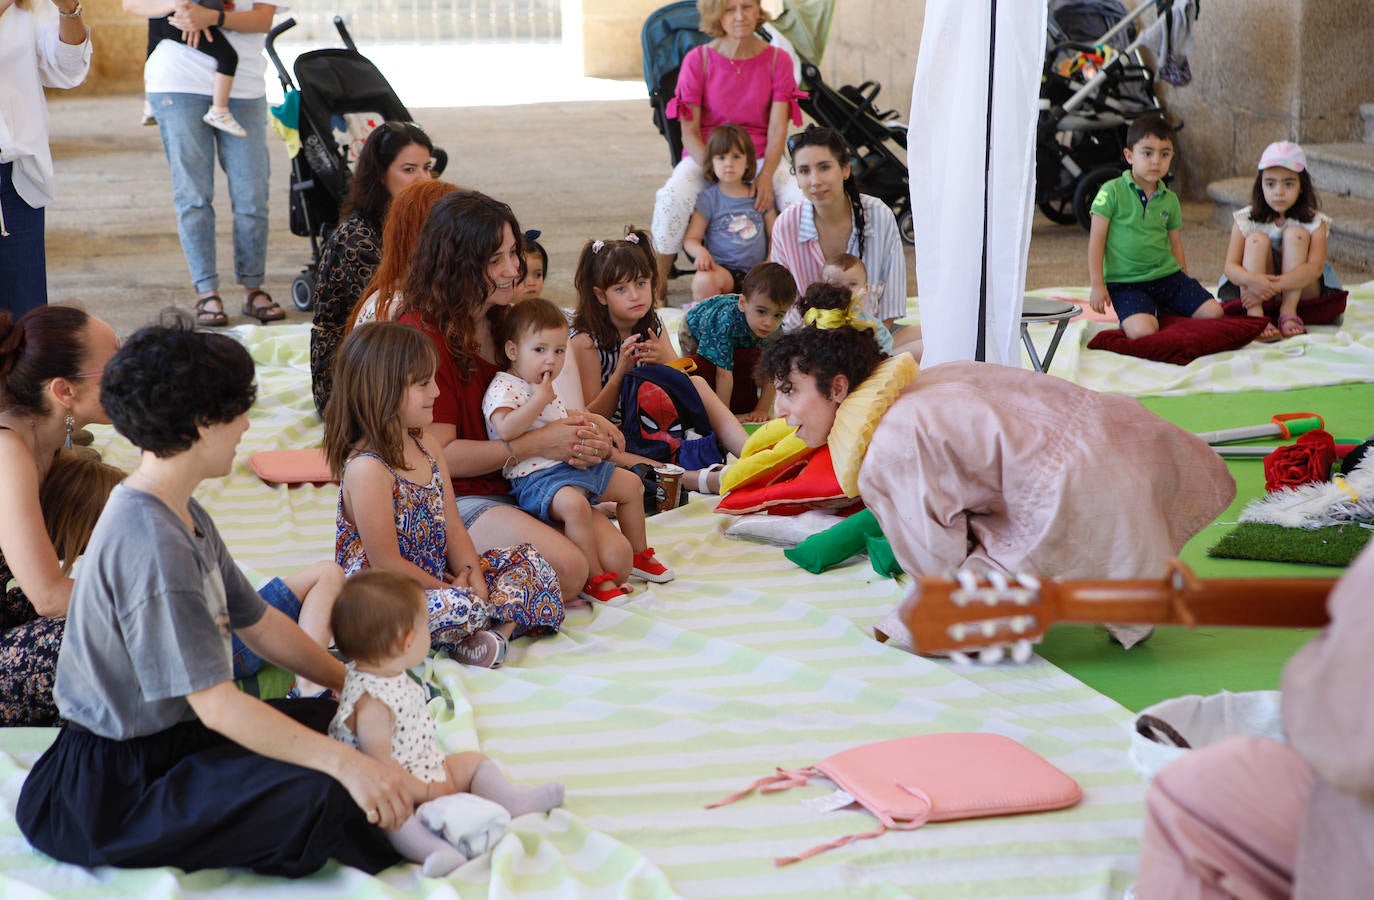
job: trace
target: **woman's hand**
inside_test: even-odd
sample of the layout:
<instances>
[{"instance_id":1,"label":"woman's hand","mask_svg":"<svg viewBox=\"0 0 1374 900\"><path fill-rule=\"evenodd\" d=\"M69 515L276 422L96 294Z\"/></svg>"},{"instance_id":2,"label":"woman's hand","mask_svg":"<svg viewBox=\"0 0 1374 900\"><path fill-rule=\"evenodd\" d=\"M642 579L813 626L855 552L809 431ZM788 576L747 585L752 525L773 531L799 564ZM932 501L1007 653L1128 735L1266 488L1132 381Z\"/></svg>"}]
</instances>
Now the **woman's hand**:
<instances>
[{"instance_id":1,"label":"woman's hand","mask_svg":"<svg viewBox=\"0 0 1374 900\"><path fill-rule=\"evenodd\" d=\"M356 752L353 759L336 776L365 815L368 823L387 830L397 828L414 813L407 786L404 770L394 764L385 763L360 752Z\"/></svg>"},{"instance_id":2,"label":"woman's hand","mask_svg":"<svg viewBox=\"0 0 1374 900\"><path fill-rule=\"evenodd\" d=\"M751 193L755 200L755 209L761 213L767 212L773 209L775 200L772 183L773 171L760 168L751 186Z\"/></svg>"},{"instance_id":3,"label":"woman's hand","mask_svg":"<svg viewBox=\"0 0 1374 900\"><path fill-rule=\"evenodd\" d=\"M203 33L208 41L213 41L213 36L206 31L209 27L216 25L219 19L220 11L212 10L198 4L182 1L176 4L175 11L169 19L171 25L181 30L188 46L197 47Z\"/></svg>"},{"instance_id":4,"label":"woman's hand","mask_svg":"<svg viewBox=\"0 0 1374 900\"><path fill-rule=\"evenodd\" d=\"M622 451L625 447L625 438L621 430L606 418L596 413L583 412L582 414L591 421L599 436L605 437L610 443L612 452Z\"/></svg>"},{"instance_id":5,"label":"woman's hand","mask_svg":"<svg viewBox=\"0 0 1374 900\"><path fill-rule=\"evenodd\" d=\"M534 455L563 460L576 468L585 469L606 459L613 450L608 436L600 432L595 421L587 414L574 414L562 420L547 425L522 436L522 450ZM523 444L527 441L531 442L528 447Z\"/></svg>"}]
</instances>

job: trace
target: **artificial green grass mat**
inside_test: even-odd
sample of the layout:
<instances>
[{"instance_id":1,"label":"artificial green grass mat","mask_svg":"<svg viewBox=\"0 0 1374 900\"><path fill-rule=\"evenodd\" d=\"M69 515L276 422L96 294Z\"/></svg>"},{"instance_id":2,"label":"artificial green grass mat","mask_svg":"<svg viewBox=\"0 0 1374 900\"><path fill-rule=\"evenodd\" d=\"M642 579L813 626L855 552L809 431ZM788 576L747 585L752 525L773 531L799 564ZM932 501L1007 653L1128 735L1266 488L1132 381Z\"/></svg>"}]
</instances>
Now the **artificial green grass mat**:
<instances>
[{"instance_id":1,"label":"artificial green grass mat","mask_svg":"<svg viewBox=\"0 0 1374 900\"><path fill-rule=\"evenodd\" d=\"M1108 640L1100 626L1064 625L1052 628L1037 649L1043 657L1132 711L1178 695L1278 688L1282 666L1315 632L1311 631L1249 628L1160 628L1150 640L1128 651ZM1374 383L1270 392L1264 391L1141 399L1146 407L1187 430L1199 432L1267 423L1275 413L1314 412L1324 417L1327 431L1337 438L1363 438L1374 431ZM1235 501L1186 545L1180 556L1202 578L1300 577L1339 578L1343 567L1208 557L1206 552L1234 528L1244 504L1265 493L1262 459L1228 459L1227 464L1238 486ZM1278 446L1292 441L1274 439L1246 442L1250 445Z\"/></svg>"},{"instance_id":2,"label":"artificial green grass mat","mask_svg":"<svg viewBox=\"0 0 1374 900\"><path fill-rule=\"evenodd\" d=\"M1329 566L1347 566L1368 542L1371 532L1360 525L1352 524L1312 529L1291 528L1267 523L1245 522L1236 526L1207 552L1214 557L1260 560L1280 560Z\"/></svg>"}]
</instances>

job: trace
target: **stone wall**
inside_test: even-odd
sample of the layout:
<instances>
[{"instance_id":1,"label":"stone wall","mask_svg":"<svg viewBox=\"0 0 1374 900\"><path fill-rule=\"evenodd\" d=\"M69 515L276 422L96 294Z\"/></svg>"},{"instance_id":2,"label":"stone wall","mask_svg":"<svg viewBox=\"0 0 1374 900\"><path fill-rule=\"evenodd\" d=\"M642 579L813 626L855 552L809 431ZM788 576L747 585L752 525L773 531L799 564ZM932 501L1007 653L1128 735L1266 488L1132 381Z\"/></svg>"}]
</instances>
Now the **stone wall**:
<instances>
[{"instance_id":1,"label":"stone wall","mask_svg":"<svg viewBox=\"0 0 1374 900\"><path fill-rule=\"evenodd\" d=\"M146 20L123 12L121 0L83 0L83 17L92 33L93 48L92 67L85 84L69 92L54 92L59 94L84 95L111 93L141 92L143 65L146 57L147 39ZM137 115L137 107L133 105L131 115Z\"/></svg>"},{"instance_id":2,"label":"stone wall","mask_svg":"<svg viewBox=\"0 0 1374 900\"><path fill-rule=\"evenodd\" d=\"M1267 142L1287 138L1309 143L1360 140L1359 104L1374 101L1374 68L1366 59L1374 41L1374 19L1365 0L1205 0L1194 34L1193 81L1188 87L1160 89L1166 106L1186 122L1181 136L1180 187L1187 195L1200 198L1209 182L1249 171ZM925 4L922 0L839 0L822 70L825 77L835 85L873 79L884 84L880 104L908 113Z\"/></svg>"}]
</instances>

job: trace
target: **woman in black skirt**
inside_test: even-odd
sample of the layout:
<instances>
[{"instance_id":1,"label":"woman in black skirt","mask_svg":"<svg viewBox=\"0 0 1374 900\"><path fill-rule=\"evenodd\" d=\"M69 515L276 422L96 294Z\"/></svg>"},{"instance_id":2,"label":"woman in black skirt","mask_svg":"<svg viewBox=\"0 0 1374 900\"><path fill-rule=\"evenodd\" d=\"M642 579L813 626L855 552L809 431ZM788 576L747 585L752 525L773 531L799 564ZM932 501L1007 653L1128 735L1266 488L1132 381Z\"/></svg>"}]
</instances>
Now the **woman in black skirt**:
<instances>
[{"instance_id":1,"label":"woman in black skirt","mask_svg":"<svg viewBox=\"0 0 1374 900\"><path fill-rule=\"evenodd\" d=\"M232 680L231 628L259 655L321 684L340 690L345 669L286 616L265 604L236 567L210 518L191 495L201 480L228 474L255 395L252 359L240 345L225 336L194 332L186 321L142 329L108 362L100 398L115 427L142 450L140 465L112 494L92 537L73 590L53 693L65 726L24 783L16 812L19 827L34 846L59 860L86 866L209 868L246 867L268 875L302 876L321 868L330 857L372 874L400 860L381 831L411 816L414 779L323 735L336 706L328 700L262 702L237 690Z\"/></svg>"}]
</instances>

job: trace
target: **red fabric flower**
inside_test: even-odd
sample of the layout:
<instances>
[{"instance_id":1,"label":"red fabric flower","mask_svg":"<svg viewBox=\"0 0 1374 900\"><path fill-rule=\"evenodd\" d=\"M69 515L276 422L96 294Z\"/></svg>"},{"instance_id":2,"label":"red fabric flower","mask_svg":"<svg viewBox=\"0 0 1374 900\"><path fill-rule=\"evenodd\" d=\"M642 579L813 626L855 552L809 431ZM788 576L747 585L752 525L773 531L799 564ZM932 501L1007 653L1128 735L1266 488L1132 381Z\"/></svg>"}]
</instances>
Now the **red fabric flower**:
<instances>
[{"instance_id":1,"label":"red fabric flower","mask_svg":"<svg viewBox=\"0 0 1374 900\"><path fill-rule=\"evenodd\" d=\"M1278 448L1266 456L1263 461L1267 492L1289 487L1297 487L1311 482L1329 480L1332 467L1336 459L1335 441L1327 431L1318 429L1301 435L1295 444Z\"/></svg>"}]
</instances>

